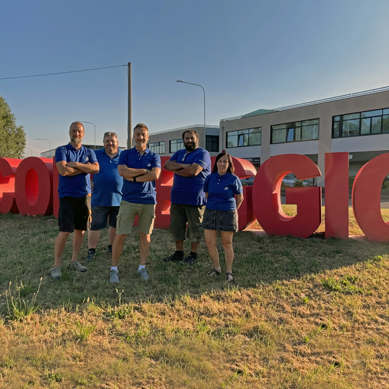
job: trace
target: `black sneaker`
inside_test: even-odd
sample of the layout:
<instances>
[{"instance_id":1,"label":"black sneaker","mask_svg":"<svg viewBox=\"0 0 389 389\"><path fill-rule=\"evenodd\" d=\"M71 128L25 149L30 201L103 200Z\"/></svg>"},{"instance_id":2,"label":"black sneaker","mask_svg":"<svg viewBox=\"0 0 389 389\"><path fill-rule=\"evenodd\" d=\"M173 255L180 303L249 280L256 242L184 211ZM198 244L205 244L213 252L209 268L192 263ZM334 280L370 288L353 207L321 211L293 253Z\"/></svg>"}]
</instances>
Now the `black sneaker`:
<instances>
[{"instance_id":1,"label":"black sneaker","mask_svg":"<svg viewBox=\"0 0 389 389\"><path fill-rule=\"evenodd\" d=\"M178 262L182 260L183 260L183 256L177 255L177 253L174 253L174 254L168 257L164 258L163 259L164 262Z\"/></svg>"},{"instance_id":2,"label":"black sneaker","mask_svg":"<svg viewBox=\"0 0 389 389\"><path fill-rule=\"evenodd\" d=\"M107 256L112 256L112 247L108 247L106 253Z\"/></svg>"},{"instance_id":3,"label":"black sneaker","mask_svg":"<svg viewBox=\"0 0 389 389\"><path fill-rule=\"evenodd\" d=\"M195 258L190 255L187 258L183 259L180 261L179 260L179 265L193 265L197 263L197 258Z\"/></svg>"}]
</instances>

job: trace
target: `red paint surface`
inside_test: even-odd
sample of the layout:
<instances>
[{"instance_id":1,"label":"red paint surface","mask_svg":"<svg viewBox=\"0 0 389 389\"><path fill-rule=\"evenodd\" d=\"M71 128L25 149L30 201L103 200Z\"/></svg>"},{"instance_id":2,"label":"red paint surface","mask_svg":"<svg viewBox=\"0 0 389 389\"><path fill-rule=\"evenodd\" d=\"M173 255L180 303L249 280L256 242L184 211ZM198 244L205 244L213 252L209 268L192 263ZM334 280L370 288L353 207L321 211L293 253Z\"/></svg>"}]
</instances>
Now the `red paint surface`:
<instances>
[{"instance_id":1,"label":"red paint surface","mask_svg":"<svg viewBox=\"0 0 389 389\"><path fill-rule=\"evenodd\" d=\"M389 224L384 221L381 214L380 204L381 196L381 186L386 176L389 175L389 152L376 157L364 165L359 171L354 180L352 195L352 202L355 218L361 229L369 240L377 242L389 242Z\"/></svg>"},{"instance_id":2,"label":"red paint surface","mask_svg":"<svg viewBox=\"0 0 389 389\"><path fill-rule=\"evenodd\" d=\"M287 215L282 211L280 194L282 179L287 173L292 173L300 180L321 176L319 168L307 156L292 154L273 156L263 163L257 174L253 187L253 195L252 202L255 215L259 223L266 233L274 235L292 235L298 237L306 238L313 234L319 226L321 221L321 188L286 188L286 204L297 204L297 214L294 218Z\"/></svg>"},{"instance_id":3,"label":"red paint surface","mask_svg":"<svg viewBox=\"0 0 389 389\"><path fill-rule=\"evenodd\" d=\"M334 237L344 239L348 239L349 219L349 152L342 152L340 153L326 153L325 158L325 238Z\"/></svg>"},{"instance_id":4,"label":"red paint surface","mask_svg":"<svg viewBox=\"0 0 389 389\"><path fill-rule=\"evenodd\" d=\"M15 195L15 175L18 167L22 160L20 159L4 158L0 158L0 213L5 214L10 212L13 213L18 213L18 209L16 204Z\"/></svg>"},{"instance_id":5,"label":"red paint surface","mask_svg":"<svg viewBox=\"0 0 389 389\"><path fill-rule=\"evenodd\" d=\"M17 169L15 177L15 196L17 207L21 215L47 215L52 214L52 184L53 164L51 159L47 158L28 157L21 162Z\"/></svg>"}]
</instances>

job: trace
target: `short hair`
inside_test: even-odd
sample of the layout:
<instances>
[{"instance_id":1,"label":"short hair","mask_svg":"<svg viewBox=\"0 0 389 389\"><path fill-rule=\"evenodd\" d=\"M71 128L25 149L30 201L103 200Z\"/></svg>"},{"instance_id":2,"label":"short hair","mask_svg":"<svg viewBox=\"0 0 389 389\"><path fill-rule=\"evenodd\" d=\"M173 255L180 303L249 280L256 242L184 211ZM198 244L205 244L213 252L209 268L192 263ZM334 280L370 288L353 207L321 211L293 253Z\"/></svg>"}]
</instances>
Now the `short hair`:
<instances>
[{"instance_id":1,"label":"short hair","mask_svg":"<svg viewBox=\"0 0 389 389\"><path fill-rule=\"evenodd\" d=\"M222 158L223 156L227 156L229 167L228 165L227 172L234 174L235 170L233 161L231 155L225 152L222 152L217 155L212 171L212 173L216 173L217 171L217 164L218 160Z\"/></svg>"},{"instance_id":2,"label":"short hair","mask_svg":"<svg viewBox=\"0 0 389 389\"><path fill-rule=\"evenodd\" d=\"M75 125L81 125L83 127L84 131L85 131L83 123L79 121L74 121L76 122L72 122L69 128L69 132L70 131L72 126Z\"/></svg>"},{"instance_id":3,"label":"short hair","mask_svg":"<svg viewBox=\"0 0 389 389\"><path fill-rule=\"evenodd\" d=\"M105 137L111 136L109 137L116 137L118 140L117 134L114 132L105 132L103 138L103 143L105 139Z\"/></svg>"},{"instance_id":4,"label":"short hair","mask_svg":"<svg viewBox=\"0 0 389 389\"><path fill-rule=\"evenodd\" d=\"M194 134L197 138L199 141L199 136L198 132L194 130L188 129L189 130L185 130L182 134L182 139L184 139L186 133L189 133L187 132Z\"/></svg>"},{"instance_id":5,"label":"short hair","mask_svg":"<svg viewBox=\"0 0 389 389\"><path fill-rule=\"evenodd\" d=\"M147 130L148 131L149 131L147 126L143 123L138 123L134 128L134 133L137 128L142 128Z\"/></svg>"}]
</instances>

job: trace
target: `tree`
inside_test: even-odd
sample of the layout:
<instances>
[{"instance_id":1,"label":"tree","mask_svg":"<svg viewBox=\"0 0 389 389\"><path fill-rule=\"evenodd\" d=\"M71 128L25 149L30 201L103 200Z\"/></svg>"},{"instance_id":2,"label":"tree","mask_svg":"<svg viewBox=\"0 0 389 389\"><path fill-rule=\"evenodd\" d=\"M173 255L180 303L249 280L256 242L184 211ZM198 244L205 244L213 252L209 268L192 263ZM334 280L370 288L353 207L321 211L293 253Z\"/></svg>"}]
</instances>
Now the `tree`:
<instances>
[{"instance_id":1,"label":"tree","mask_svg":"<svg viewBox=\"0 0 389 389\"><path fill-rule=\"evenodd\" d=\"M17 126L15 122L15 117L5 99L0 96L0 157L13 158L22 158L24 149L26 144L26 135L23 126Z\"/></svg>"}]
</instances>

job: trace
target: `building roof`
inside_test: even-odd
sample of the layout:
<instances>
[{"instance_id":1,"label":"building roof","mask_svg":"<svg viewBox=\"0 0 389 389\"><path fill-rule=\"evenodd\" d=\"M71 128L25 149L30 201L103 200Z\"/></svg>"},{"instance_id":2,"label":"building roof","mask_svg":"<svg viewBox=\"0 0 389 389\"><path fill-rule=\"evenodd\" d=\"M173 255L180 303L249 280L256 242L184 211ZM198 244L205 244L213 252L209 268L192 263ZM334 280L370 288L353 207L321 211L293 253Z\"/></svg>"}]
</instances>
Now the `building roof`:
<instances>
[{"instance_id":1,"label":"building roof","mask_svg":"<svg viewBox=\"0 0 389 389\"><path fill-rule=\"evenodd\" d=\"M365 95L370 94L384 92L389 90L389 86L378 88L363 91L359 92L353 93L316 100L298 104L286 106L269 110L264 109L260 109L247 114L228 118L224 119L221 119L221 121L227 121L256 116L273 112L293 109L302 107L312 105L320 104L330 102L336 100L348 99L351 98Z\"/></svg>"},{"instance_id":2,"label":"building roof","mask_svg":"<svg viewBox=\"0 0 389 389\"><path fill-rule=\"evenodd\" d=\"M258 110L248 113L244 115L242 115L242 119L243 118L254 116L261 115L273 112L277 111L276 110L270 109L271 110L265 109L258 109Z\"/></svg>"}]
</instances>

